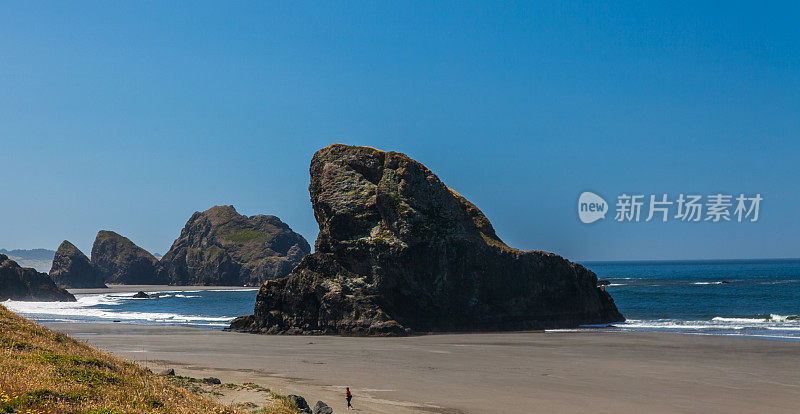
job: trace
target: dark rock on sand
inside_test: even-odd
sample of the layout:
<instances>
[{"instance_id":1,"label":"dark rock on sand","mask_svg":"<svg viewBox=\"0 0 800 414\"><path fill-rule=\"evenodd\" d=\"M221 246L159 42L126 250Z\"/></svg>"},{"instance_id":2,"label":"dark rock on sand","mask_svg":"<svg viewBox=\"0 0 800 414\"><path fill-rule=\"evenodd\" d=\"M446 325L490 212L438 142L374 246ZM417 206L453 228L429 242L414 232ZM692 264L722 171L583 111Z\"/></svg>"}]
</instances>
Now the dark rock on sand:
<instances>
[{"instance_id":1,"label":"dark rock on sand","mask_svg":"<svg viewBox=\"0 0 800 414\"><path fill-rule=\"evenodd\" d=\"M313 414L332 414L334 410L325 403L321 401L317 401L313 410Z\"/></svg>"},{"instance_id":2,"label":"dark rock on sand","mask_svg":"<svg viewBox=\"0 0 800 414\"><path fill-rule=\"evenodd\" d=\"M38 272L32 268L24 268L19 266L15 261L11 260L5 254L0 254L0 301L4 301L9 299L19 301L75 301L75 297L64 289L57 287L53 281L47 274Z\"/></svg>"},{"instance_id":3,"label":"dark rock on sand","mask_svg":"<svg viewBox=\"0 0 800 414\"><path fill-rule=\"evenodd\" d=\"M104 288L106 287L102 273L90 262L89 258L70 242L65 240L61 244L58 248L55 254L50 272L50 276L56 285L63 288Z\"/></svg>"},{"instance_id":4,"label":"dark rock on sand","mask_svg":"<svg viewBox=\"0 0 800 414\"><path fill-rule=\"evenodd\" d=\"M449 188L423 165L400 153L336 144L318 151L311 160L309 189L315 216L320 230L313 254L306 256L287 278L266 282L258 293L254 315L234 320L231 329L262 333L285 334L403 335L415 331L491 331L575 327L582 324L600 324L624 320L610 296L597 286L596 274L553 253L514 250L499 239L489 221L477 207Z\"/></svg>"},{"instance_id":5,"label":"dark rock on sand","mask_svg":"<svg viewBox=\"0 0 800 414\"><path fill-rule=\"evenodd\" d=\"M275 216L259 215L248 217L237 213L233 206L216 206L204 212L197 212L191 217L170 249L159 262L160 273L172 285L211 285L260 286L264 281L286 276L304 256L310 252L310 247L304 238Z\"/></svg>"},{"instance_id":6,"label":"dark rock on sand","mask_svg":"<svg viewBox=\"0 0 800 414\"><path fill-rule=\"evenodd\" d=\"M214 377L203 378L203 382L210 384L217 385L221 384L221 380L215 377Z\"/></svg>"},{"instance_id":7,"label":"dark rock on sand","mask_svg":"<svg viewBox=\"0 0 800 414\"><path fill-rule=\"evenodd\" d=\"M103 230L98 232L93 245L91 259L92 263L102 272L106 282L114 284L165 284L166 281L158 278L156 267L158 261L154 256L138 246L128 239L112 231Z\"/></svg>"},{"instance_id":8,"label":"dark rock on sand","mask_svg":"<svg viewBox=\"0 0 800 414\"><path fill-rule=\"evenodd\" d=\"M303 397L296 395L288 395L287 398L290 401L297 407L300 413L308 414L312 414L312 410L305 399Z\"/></svg>"},{"instance_id":9,"label":"dark rock on sand","mask_svg":"<svg viewBox=\"0 0 800 414\"><path fill-rule=\"evenodd\" d=\"M159 372L158 371L158 375L165 376L174 376L175 374L175 373L174 369L166 369Z\"/></svg>"},{"instance_id":10,"label":"dark rock on sand","mask_svg":"<svg viewBox=\"0 0 800 414\"><path fill-rule=\"evenodd\" d=\"M142 291L140 291L138 292L132 296L133 298L142 299L149 299L150 297L148 294Z\"/></svg>"}]
</instances>

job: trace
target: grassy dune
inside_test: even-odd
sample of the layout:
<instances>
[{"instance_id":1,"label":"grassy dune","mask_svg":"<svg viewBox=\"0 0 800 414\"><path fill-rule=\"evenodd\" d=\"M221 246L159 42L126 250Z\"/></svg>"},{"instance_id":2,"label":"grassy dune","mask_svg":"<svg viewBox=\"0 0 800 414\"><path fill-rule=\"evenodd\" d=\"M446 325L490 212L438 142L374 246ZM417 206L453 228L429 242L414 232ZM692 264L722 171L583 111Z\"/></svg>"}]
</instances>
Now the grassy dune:
<instances>
[{"instance_id":1,"label":"grassy dune","mask_svg":"<svg viewBox=\"0 0 800 414\"><path fill-rule=\"evenodd\" d=\"M251 412L242 408L227 407L203 398L183 387L170 384L164 377L160 377L132 363L119 359L66 336L47 329L18 316L0 305L0 413L79 413L92 414L167 413L236 413ZM285 400L275 395L277 404L272 408L259 411L263 413L280 414L296 412L293 405L287 405Z\"/></svg>"}]
</instances>

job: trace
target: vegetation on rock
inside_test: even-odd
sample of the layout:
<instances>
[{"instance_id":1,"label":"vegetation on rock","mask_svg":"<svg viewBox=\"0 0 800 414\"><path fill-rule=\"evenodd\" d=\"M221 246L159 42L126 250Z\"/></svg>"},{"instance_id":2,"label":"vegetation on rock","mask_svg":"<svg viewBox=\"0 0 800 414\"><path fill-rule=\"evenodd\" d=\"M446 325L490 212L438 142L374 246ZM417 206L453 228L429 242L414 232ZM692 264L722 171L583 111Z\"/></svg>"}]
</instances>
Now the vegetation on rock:
<instances>
[{"instance_id":1,"label":"vegetation on rock","mask_svg":"<svg viewBox=\"0 0 800 414\"><path fill-rule=\"evenodd\" d=\"M185 285L237 285L260 286L264 281L282 277L288 274L301 258L310 252L310 247L302 236L294 232L277 217L265 215L246 216L238 214L233 206L216 206L203 212L196 212L189 220L178 238L159 263L159 272L162 278L172 284Z\"/></svg>"}]
</instances>

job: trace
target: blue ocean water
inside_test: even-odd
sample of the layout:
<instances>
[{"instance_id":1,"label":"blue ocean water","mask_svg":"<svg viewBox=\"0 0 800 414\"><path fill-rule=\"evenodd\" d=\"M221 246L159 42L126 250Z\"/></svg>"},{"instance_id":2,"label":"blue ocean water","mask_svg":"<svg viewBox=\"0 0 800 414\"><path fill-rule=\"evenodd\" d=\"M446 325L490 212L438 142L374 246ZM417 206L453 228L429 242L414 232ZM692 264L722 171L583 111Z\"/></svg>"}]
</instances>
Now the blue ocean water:
<instances>
[{"instance_id":1,"label":"blue ocean water","mask_svg":"<svg viewBox=\"0 0 800 414\"><path fill-rule=\"evenodd\" d=\"M597 262L584 264L601 278L611 282L606 288L628 320L605 330L632 331L673 331L696 334L731 335L800 341L800 268L800 259L779 260L691 261L652 262ZM217 329L225 328L234 317L252 313L257 292L255 288L239 288L232 290L188 288L184 289L147 292L158 297L150 299L133 299L133 293L78 294L76 303L26 302L5 301L4 305L23 316L42 322L114 322L137 324L160 324L193 326Z\"/></svg>"},{"instance_id":2,"label":"blue ocean water","mask_svg":"<svg viewBox=\"0 0 800 414\"><path fill-rule=\"evenodd\" d=\"M607 279L611 284L606 288L628 321L617 325L620 330L641 330L676 331L701 334L734 335L793 340L800 340L800 267L800 259L775 259L769 260L608 262L583 263L602 279Z\"/></svg>"}]
</instances>

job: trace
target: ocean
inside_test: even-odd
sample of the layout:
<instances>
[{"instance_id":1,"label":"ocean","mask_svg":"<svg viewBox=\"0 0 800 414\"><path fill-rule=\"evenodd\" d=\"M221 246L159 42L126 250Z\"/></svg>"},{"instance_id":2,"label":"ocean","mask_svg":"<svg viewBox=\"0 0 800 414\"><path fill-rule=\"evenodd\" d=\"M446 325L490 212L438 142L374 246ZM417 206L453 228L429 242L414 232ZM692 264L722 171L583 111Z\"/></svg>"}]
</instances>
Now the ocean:
<instances>
[{"instance_id":1,"label":"ocean","mask_svg":"<svg viewBox=\"0 0 800 414\"><path fill-rule=\"evenodd\" d=\"M625 331L672 331L697 334L743 336L800 341L800 259L776 259L768 260L606 262L582 263L601 278L611 282L606 288L627 320L610 329Z\"/></svg>"},{"instance_id":2,"label":"ocean","mask_svg":"<svg viewBox=\"0 0 800 414\"><path fill-rule=\"evenodd\" d=\"M693 334L743 336L783 340L800 340L800 259L782 260L685 261L643 262L588 262L583 264L609 283L607 290L628 320L603 329L609 331L660 331ZM252 313L257 289L245 288L230 290L203 290L187 288L147 292L159 296L153 299L135 299L131 293L78 294L76 303L54 303L5 301L4 305L23 316L42 322L115 322L133 324L179 325L218 329L225 328L234 317Z\"/></svg>"}]
</instances>

